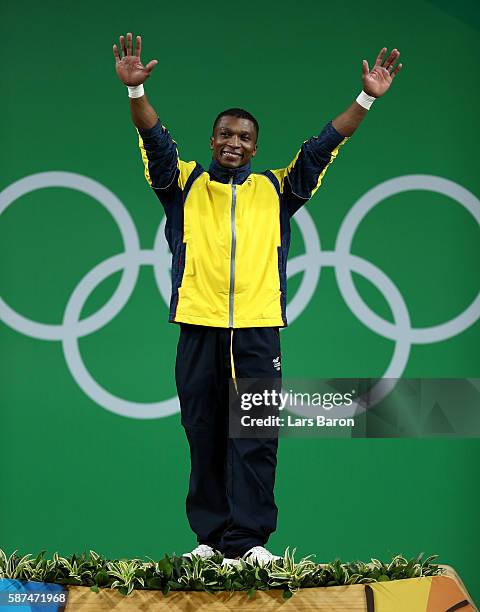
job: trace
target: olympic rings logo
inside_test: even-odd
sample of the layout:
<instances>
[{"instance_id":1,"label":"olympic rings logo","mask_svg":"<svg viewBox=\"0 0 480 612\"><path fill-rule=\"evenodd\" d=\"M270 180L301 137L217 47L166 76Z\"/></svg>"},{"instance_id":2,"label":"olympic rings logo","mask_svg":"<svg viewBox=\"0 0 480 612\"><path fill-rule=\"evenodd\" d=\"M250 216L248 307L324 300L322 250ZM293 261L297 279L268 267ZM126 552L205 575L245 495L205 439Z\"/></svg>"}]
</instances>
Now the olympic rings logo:
<instances>
[{"instance_id":1,"label":"olympic rings logo","mask_svg":"<svg viewBox=\"0 0 480 612\"><path fill-rule=\"evenodd\" d=\"M159 223L152 250L141 249L136 228L127 210L118 197L100 183L80 174L65 172L43 172L24 177L9 186L0 193L0 214L19 198L35 190L53 187L63 187L79 191L93 198L106 208L118 226L124 244L124 252L100 262L79 281L66 304L62 324L47 324L34 321L15 311L0 297L0 320L16 331L33 338L50 341L61 341L66 362L74 379L87 396L99 405L114 413L135 419L150 419L168 416L180 411L177 397L150 403L127 401L108 392L92 377L84 363L78 345L79 338L97 331L112 320L124 308L134 291L141 265L152 265L157 286L164 301L168 306L170 298L170 276L171 256L164 235L165 218ZM287 308L287 315L290 323L300 316L315 292L322 267L333 267L342 297L354 315L371 331L396 342L392 357L382 378L400 378L406 366L412 345L440 342L461 333L480 319L480 292L464 311L448 321L431 327L412 327L407 307L398 288L376 265L350 252L355 232L368 212L387 197L412 190L424 190L446 195L463 206L480 225L480 201L469 191L453 181L430 175L407 175L385 181L365 193L351 208L342 222L334 251L322 251L315 224L304 206L294 217L302 235L306 252L288 261L288 278L303 272L299 288ZM382 294L388 303L394 319L393 323L380 317L364 302L353 283L352 272L359 274L370 281ZM122 270L121 281L111 297L97 312L80 321L80 315L87 300L98 285L112 274Z\"/></svg>"}]
</instances>

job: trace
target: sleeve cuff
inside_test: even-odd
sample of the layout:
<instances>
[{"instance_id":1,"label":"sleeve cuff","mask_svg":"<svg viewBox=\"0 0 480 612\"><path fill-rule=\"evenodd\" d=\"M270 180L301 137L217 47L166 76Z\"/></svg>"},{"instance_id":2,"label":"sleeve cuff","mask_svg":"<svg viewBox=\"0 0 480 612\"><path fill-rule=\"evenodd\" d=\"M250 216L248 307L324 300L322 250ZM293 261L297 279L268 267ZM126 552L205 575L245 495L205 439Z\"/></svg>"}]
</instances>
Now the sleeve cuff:
<instances>
[{"instance_id":1,"label":"sleeve cuff","mask_svg":"<svg viewBox=\"0 0 480 612\"><path fill-rule=\"evenodd\" d=\"M161 123L159 118L157 118L157 122L152 128L138 129L138 131L143 140L151 138L160 137L163 133L163 127Z\"/></svg>"},{"instance_id":2,"label":"sleeve cuff","mask_svg":"<svg viewBox=\"0 0 480 612\"><path fill-rule=\"evenodd\" d=\"M341 135L333 126L332 119L325 125L318 138L322 141L322 145L328 150L332 151L343 141L349 137Z\"/></svg>"}]
</instances>

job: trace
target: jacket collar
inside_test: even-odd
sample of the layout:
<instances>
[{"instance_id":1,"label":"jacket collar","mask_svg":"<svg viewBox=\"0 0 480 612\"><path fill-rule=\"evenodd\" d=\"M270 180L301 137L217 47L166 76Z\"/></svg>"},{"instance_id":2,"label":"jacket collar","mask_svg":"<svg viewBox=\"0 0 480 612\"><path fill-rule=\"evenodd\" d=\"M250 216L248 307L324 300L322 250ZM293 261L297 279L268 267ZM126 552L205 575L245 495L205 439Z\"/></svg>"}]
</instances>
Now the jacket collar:
<instances>
[{"instance_id":1,"label":"jacket collar","mask_svg":"<svg viewBox=\"0 0 480 612\"><path fill-rule=\"evenodd\" d=\"M226 183L230 182L230 180L233 176L233 184L240 184L244 182L251 172L250 167L250 162L233 169L227 168L218 163L215 159L212 159L208 172L213 179L219 182Z\"/></svg>"}]
</instances>

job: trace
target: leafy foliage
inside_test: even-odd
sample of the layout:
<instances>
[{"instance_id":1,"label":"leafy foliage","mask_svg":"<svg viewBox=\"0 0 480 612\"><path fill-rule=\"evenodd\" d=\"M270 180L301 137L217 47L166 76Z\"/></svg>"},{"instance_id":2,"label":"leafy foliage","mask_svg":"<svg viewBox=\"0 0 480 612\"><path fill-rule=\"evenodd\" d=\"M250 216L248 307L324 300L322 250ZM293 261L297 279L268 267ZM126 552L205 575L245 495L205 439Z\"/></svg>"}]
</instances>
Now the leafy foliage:
<instances>
[{"instance_id":1,"label":"leafy foliage","mask_svg":"<svg viewBox=\"0 0 480 612\"><path fill-rule=\"evenodd\" d=\"M404 579L442 574L444 570L432 562L438 555L431 555L422 561L423 553L409 560L400 555L395 556L388 564L373 558L368 564L360 561L343 563L338 559L324 565L317 564L306 557L295 563L294 557L296 549L290 551L288 546L282 559L262 565L254 561L241 560L239 565L222 565L223 555L217 555L206 560L195 556L191 559L166 555L158 561L144 562L140 559L107 560L92 550L79 556L61 557L55 552L51 560L44 558L45 550L41 551L34 560L30 554L18 556L15 551L8 557L0 547L0 578L10 578L73 585L90 586L92 591L98 592L100 588L116 589L127 597L134 589L160 590L166 597L170 591L205 591L211 593L222 591L245 591L252 598L257 590L283 589L283 597L287 599L300 588L324 587Z\"/></svg>"}]
</instances>

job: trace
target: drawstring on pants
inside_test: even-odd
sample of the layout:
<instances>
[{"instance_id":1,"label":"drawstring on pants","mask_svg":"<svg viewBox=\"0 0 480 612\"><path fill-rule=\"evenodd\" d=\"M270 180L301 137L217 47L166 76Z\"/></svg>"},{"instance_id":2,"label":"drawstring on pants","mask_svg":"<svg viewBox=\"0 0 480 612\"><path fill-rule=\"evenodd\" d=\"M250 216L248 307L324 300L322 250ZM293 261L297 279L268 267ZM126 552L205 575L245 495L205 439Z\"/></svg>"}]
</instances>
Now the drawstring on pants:
<instances>
[{"instance_id":1,"label":"drawstring on pants","mask_svg":"<svg viewBox=\"0 0 480 612\"><path fill-rule=\"evenodd\" d=\"M237 384L236 380L235 369L233 353L233 328L231 328L230 349L230 357L231 367L232 377L235 387L237 394L238 392Z\"/></svg>"}]
</instances>

